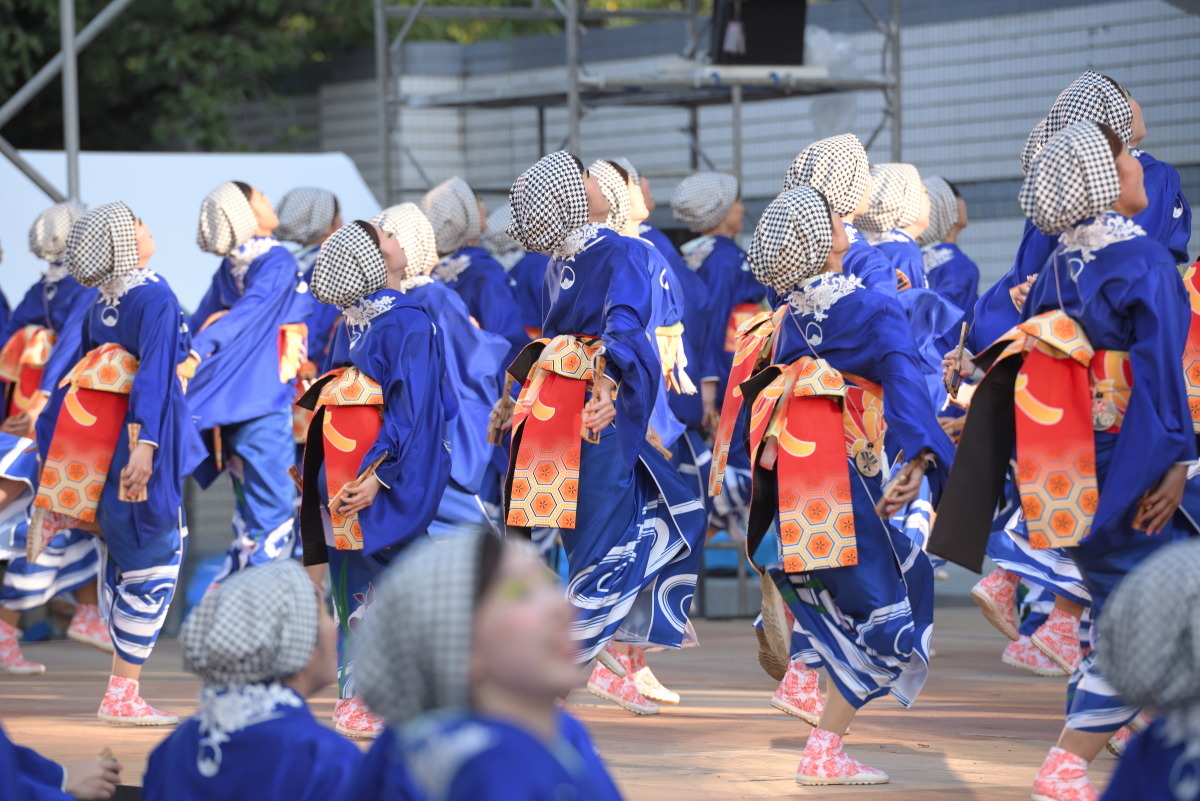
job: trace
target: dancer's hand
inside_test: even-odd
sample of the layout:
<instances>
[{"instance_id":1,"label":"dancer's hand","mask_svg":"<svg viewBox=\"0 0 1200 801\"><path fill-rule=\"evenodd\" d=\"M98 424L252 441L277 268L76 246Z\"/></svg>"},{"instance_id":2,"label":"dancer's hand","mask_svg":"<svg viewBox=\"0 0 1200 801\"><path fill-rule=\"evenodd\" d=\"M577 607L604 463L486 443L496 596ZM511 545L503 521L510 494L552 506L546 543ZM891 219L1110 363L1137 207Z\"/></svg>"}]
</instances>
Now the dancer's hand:
<instances>
[{"instance_id":1,"label":"dancer's hand","mask_svg":"<svg viewBox=\"0 0 1200 801\"><path fill-rule=\"evenodd\" d=\"M2 425L0 425L0 430L4 433L19 437L27 437L31 427L27 412L20 412L5 419Z\"/></svg>"},{"instance_id":2,"label":"dancer's hand","mask_svg":"<svg viewBox=\"0 0 1200 801\"><path fill-rule=\"evenodd\" d=\"M341 495L341 504L337 512L344 517L348 517L370 506L374 501L382 486L378 478L373 473L357 482L348 484L343 488Z\"/></svg>"},{"instance_id":3,"label":"dancer's hand","mask_svg":"<svg viewBox=\"0 0 1200 801\"><path fill-rule=\"evenodd\" d=\"M1162 477L1140 500L1133 524L1133 529L1144 530L1149 536L1161 532L1181 503L1187 479L1188 464L1173 464Z\"/></svg>"},{"instance_id":4,"label":"dancer's hand","mask_svg":"<svg viewBox=\"0 0 1200 801\"><path fill-rule=\"evenodd\" d=\"M98 759L64 768L66 776L65 789L67 793L80 801L87 801L108 799L113 796L116 786L121 783L120 772L124 767L115 759Z\"/></svg>"},{"instance_id":5,"label":"dancer's hand","mask_svg":"<svg viewBox=\"0 0 1200 801\"><path fill-rule=\"evenodd\" d=\"M766 439L759 459L759 463L764 469L773 470L775 466L778 456L778 437L772 436Z\"/></svg>"},{"instance_id":6,"label":"dancer's hand","mask_svg":"<svg viewBox=\"0 0 1200 801\"><path fill-rule=\"evenodd\" d=\"M149 443L140 442L134 449L126 466L122 471L120 476L122 492L129 498L137 497L146 487L153 471L152 462L155 446Z\"/></svg>"},{"instance_id":7,"label":"dancer's hand","mask_svg":"<svg viewBox=\"0 0 1200 801\"><path fill-rule=\"evenodd\" d=\"M905 464L896 480L885 489L884 508L886 515L890 517L918 497L926 469L925 457L921 456Z\"/></svg>"},{"instance_id":8,"label":"dancer's hand","mask_svg":"<svg viewBox=\"0 0 1200 801\"><path fill-rule=\"evenodd\" d=\"M1019 312L1022 309L1030 291L1033 283L1037 276L1035 272L1023 283L1009 290L1010 297L1014 305Z\"/></svg>"},{"instance_id":9,"label":"dancer's hand","mask_svg":"<svg viewBox=\"0 0 1200 801\"><path fill-rule=\"evenodd\" d=\"M968 350L964 348L960 357L957 361L958 372L962 379L975 379L978 368L973 360L973 354ZM952 350L944 355L942 362L944 381L948 383L948 379L956 365L956 351Z\"/></svg>"},{"instance_id":10,"label":"dancer's hand","mask_svg":"<svg viewBox=\"0 0 1200 801\"><path fill-rule=\"evenodd\" d=\"M706 434L711 437L715 437L719 424L720 412L717 406L717 396L718 382L715 380L701 381L700 390L702 409L702 425Z\"/></svg>"},{"instance_id":11,"label":"dancer's hand","mask_svg":"<svg viewBox=\"0 0 1200 801\"><path fill-rule=\"evenodd\" d=\"M592 431L594 435L599 435L600 431L612 423L615 418L615 405L613 399L616 384L607 376L602 376L594 385L592 398L584 408L582 418L583 425Z\"/></svg>"},{"instance_id":12,"label":"dancer's hand","mask_svg":"<svg viewBox=\"0 0 1200 801\"><path fill-rule=\"evenodd\" d=\"M493 424L500 420L499 431L507 431L511 429L513 424L513 420L512 409L515 404L509 397L502 397L495 402L489 414L489 423Z\"/></svg>"}]
</instances>

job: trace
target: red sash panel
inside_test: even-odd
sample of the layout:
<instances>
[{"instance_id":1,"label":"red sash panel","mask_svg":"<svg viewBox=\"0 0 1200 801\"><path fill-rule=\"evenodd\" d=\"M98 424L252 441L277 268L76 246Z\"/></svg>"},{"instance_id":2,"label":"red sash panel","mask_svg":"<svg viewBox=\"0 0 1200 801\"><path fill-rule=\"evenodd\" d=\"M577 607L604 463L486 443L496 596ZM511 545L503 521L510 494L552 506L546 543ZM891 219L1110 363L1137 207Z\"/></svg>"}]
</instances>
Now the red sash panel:
<instances>
[{"instance_id":1,"label":"red sash panel","mask_svg":"<svg viewBox=\"0 0 1200 801\"><path fill-rule=\"evenodd\" d=\"M87 522L95 522L98 505L129 405L129 395L72 386L65 396L40 477L38 494L34 501L35 507L62 514Z\"/></svg>"},{"instance_id":2,"label":"red sash panel","mask_svg":"<svg viewBox=\"0 0 1200 801\"><path fill-rule=\"evenodd\" d=\"M0 378L10 383L9 399L6 414L11 416L25 410L40 386L43 370L58 336L51 329L34 325L27 325L15 332L0 352Z\"/></svg>"},{"instance_id":3,"label":"red sash panel","mask_svg":"<svg viewBox=\"0 0 1200 801\"><path fill-rule=\"evenodd\" d=\"M1183 359L1184 373L1194 431L1200 435L1200 260L1187 268L1183 277L1184 285L1189 297L1191 312L1189 330L1184 350Z\"/></svg>"},{"instance_id":4,"label":"red sash panel","mask_svg":"<svg viewBox=\"0 0 1200 801\"><path fill-rule=\"evenodd\" d=\"M737 352L739 334L743 325L763 312L761 304L753 303L737 304L732 310L727 322L725 342L725 352L732 353Z\"/></svg>"},{"instance_id":5,"label":"red sash panel","mask_svg":"<svg viewBox=\"0 0 1200 801\"><path fill-rule=\"evenodd\" d=\"M381 407L372 405L325 406L322 428L327 490L331 501L341 492L345 485L358 479L364 456L377 439L382 426ZM363 546L363 534L357 513L346 518L331 508L330 513L334 534L334 545L337 550L361 550Z\"/></svg>"}]
</instances>

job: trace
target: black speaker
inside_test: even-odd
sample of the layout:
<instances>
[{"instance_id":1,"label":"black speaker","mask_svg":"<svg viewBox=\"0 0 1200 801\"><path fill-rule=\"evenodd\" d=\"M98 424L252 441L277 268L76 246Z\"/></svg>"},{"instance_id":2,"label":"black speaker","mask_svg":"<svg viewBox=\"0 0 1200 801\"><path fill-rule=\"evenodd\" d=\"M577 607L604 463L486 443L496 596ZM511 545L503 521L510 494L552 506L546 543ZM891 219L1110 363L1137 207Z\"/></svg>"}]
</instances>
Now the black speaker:
<instances>
[{"instance_id":1,"label":"black speaker","mask_svg":"<svg viewBox=\"0 0 1200 801\"><path fill-rule=\"evenodd\" d=\"M807 3L803 0L715 0L711 30L710 58L713 63L724 64L763 65L788 64L801 65L803 61Z\"/></svg>"}]
</instances>

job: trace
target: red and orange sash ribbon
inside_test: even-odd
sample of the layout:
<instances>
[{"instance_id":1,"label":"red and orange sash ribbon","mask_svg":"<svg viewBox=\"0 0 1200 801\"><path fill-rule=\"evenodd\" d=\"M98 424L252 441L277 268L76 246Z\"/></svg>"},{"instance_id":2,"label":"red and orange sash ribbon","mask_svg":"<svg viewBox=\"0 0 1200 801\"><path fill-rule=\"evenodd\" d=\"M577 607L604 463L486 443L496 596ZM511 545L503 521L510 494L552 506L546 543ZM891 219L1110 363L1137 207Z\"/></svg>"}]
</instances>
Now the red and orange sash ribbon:
<instances>
[{"instance_id":1,"label":"red and orange sash ribbon","mask_svg":"<svg viewBox=\"0 0 1200 801\"><path fill-rule=\"evenodd\" d=\"M745 303L734 306L726 323L725 349L726 353L736 353L742 328L751 320L756 318L764 312L762 306L756 303Z\"/></svg>"},{"instance_id":2,"label":"red and orange sash ribbon","mask_svg":"<svg viewBox=\"0 0 1200 801\"><path fill-rule=\"evenodd\" d=\"M1185 270L1183 277L1184 286L1189 297L1191 314L1189 328L1183 355L1184 374L1194 432L1200 435L1200 259Z\"/></svg>"},{"instance_id":3,"label":"red and orange sash ribbon","mask_svg":"<svg viewBox=\"0 0 1200 801\"><path fill-rule=\"evenodd\" d=\"M738 333L734 359L721 408L719 425L714 436L708 493L713 497L719 496L723 490L724 474L728 464L729 452L736 424L744 400L740 385L752 375L762 360L769 357L774 347L775 335L787 309L785 305L775 313L761 312L744 321Z\"/></svg>"},{"instance_id":4,"label":"red and orange sash ribbon","mask_svg":"<svg viewBox=\"0 0 1200 801\"><path fill-rule=\"evenodd\" d=\"M40 386L43 371L58 336L49 328L33 325L27 325L16 331L0 351L0 378L10 383L10 389L6 415L11 416L27 409Z\"/></svg>"},{"instance_id":5,"label":"red and orange sash ribbon","mask_svg":"<svg viewBox=\"0 0 1200 801\"><path fill-rule=\"evenodd\" d=\"M525 379L513 413L513 452L510 470L511 478L507 524L521 527L574 528L576 524L582 432L582 414L589 385L597 375L597 359L604 353L601 339L560 335L549 341L541 340L530 346L544 346L535 364Z\"/></svg>"},{"instance_id":6,"label":"red and orange sash ribbon","mask_svg":"<svg viewBox=\"0 0 1200 801\"><path fill-rule=\"evenodd\" d=\"M308 345L308 331L306 323L288 323L280 325L278 335L279 370L280 382L285 383L296 378L303 364L307 361Z\"/></svg>"}]
</instances>

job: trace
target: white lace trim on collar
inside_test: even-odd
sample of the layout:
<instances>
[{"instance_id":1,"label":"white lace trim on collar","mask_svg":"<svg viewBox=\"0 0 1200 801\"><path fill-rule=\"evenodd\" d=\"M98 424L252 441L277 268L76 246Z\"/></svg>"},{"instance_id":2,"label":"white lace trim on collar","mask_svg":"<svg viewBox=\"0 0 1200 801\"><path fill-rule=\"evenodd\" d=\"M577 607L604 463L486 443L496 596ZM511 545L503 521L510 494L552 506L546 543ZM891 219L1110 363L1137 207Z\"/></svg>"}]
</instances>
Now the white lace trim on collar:
<instances>
[{"instance_id":1,"label":"white lace trim on collar","mask_svg":"<svg viewBox=\"0 0 1200 801\"><path fill-rule=\"evenodd\" d=\"M598 223L588 223L578 228L573 230L567 234L563 242L553 255L558 259L570 259L589 248L599 237L602 230L609 230L606 225Z\"/></svg>"},{"instance_id":2,"label":"white lace trim on collar","mask_svg":"<svg viewBox=\"0 0 1200 801\"><path fill-rule=\"evenodd\" d=\"M47 283L56 283L68 275L68 270L65 265L60 262L52 262L48 264L44 278Z\"/></svg>"},{"instance_id":3,"label":"white lace trim on collar","mask_svg":"<svg viewBox=\"0 0 1200 801\"><path fill-rule=\"evenodd\" d=\"M435 266L433 272L439 280L447 283L455 281L471 264L471 258L468 254L452 255L444 256Z\"/></svg>"},{"instance_id":4,"label":"white lace trim on collar","mask_svg":"<svg viewBox=\"0 0 1200 801\"><path fill-rule=\"evenodd\" d=\"M1059 243L1065 253L1079 253L1083 262L1089 262L1095 259L1094 254L1112 243L1130 240L1140 236L1145 236L1146 232L1131 219L1116 213L1110 212L1097 217L1089 222L1073 226L1060 234Z\"/></svg>"},{"instance_id":5,"label":"white lace trim on collar","mask_svg":"<svg viewBox=\"0 0 1200 801\"><path fill-rule=\"evenodd\" d=\"M142 268L113 278L98 287L101 303L114 308L119 306L120 300L131 290L141 286L151 280L157 280L156 275L153 271L147 268Z\"/></svg>"},{"instance_id":6,"label":"white lace trim on collar","mask_svg":"<svg viewBox=\"0 0 1200 801\"><path fill-rule=\"evenodd\" d=\"M197 767L201 775L210 778L219 774L222 758L221 746L231 739L231 735L255 724L264 722L278 717L277 707L283 706L297 708L304 707L304 701L295 691L278 683L237 686L222 688L206 687L199 695L200 708L196 715L200 736L197 758Z\"/></svg>"},{"instance_id":7,"label":"white lace trim on collar","mask_svg":"<svg viewBox=\"0 0 1200 801\"><path fill-rule=\"evenodd\" d=\"M346 307L343 311L345 322L348 328L357 328L366 329L370 327L372 320L392 308L395 303L395 298L391 296L385 296L375 300L365 298L350 306Z\"/></svg>"},{"instance_id":8,"label":"white lace trim on collar","mask_svg":"<svg viewBox=\"0 0 1200 801\"><path fill-rule=\"evenodd\" d=\"M280 245L279 241L271 236L253 238L227 255L231 265L231 272L239 284L253 262L273 248Z\"/></svg>"},{"instance_id":9,"label":"white lace trim on collar","mask_svg":"<svg viewBox=\"0 0 1200 801\"><path fill-rule=\"evenodd\" d=\"M923 263L926 271L931 271L953 259L955 255L953 249L937 245L933 245L923 250Z\"/></svg>"},{"instance_id":10,"label":"white lace trim on collar","mask_svg":"<svg viewBox=\"0 0 1200 801\"><path fill-rule=\"evenodd\" d=\"M716 244L716 236L705 236L690 241L684 244L681 249L681 253L688 267L694 272L698 270L712 253Z\"/></svg>"},{"instance_id":11,"label":"white lace trim on collar","mask_svg":"<svg viewBox=\"0 0 1200 801\"><path fill-rule=\"evenodd\" d=\"M499 262L507 273L525 256L526 252L520 248L503 253L494 254L495 261Z\"/></svg>"},{"instance_id":12,"label":"white lace trim on collar","mask_svg":"<svg viewBox=\"0 0 1200 801\"><path fill-rule=\"evenodd\" d=\"M884 243L894 242L903 243L915 243L911 237L899 230L892 230L884 232L866 232L866 239L870 245L878 245Z\"/></svg>"},{"instance_id":13,"label":"white lace trim on collar","mask_svg":"<svg viewBox=\"0 0 1200 801\"><path fill-rule=\"evenodd\" d=\"M861 280L855 275L837 274L822 274L809 279L791 293L790 304L795 312L802 315L812 315L817 322L827 319L827 312L840 300L856 290L865 288Z\"/></svg>"}]
</instances>

